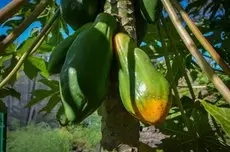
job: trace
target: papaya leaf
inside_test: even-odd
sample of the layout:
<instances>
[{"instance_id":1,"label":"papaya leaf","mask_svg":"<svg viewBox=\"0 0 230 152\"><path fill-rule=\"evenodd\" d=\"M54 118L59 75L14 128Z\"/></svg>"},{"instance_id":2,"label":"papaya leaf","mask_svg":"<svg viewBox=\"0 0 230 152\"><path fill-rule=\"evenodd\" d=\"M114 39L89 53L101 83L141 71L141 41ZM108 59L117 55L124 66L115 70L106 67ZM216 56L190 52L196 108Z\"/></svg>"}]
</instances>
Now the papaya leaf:
<instances>
[{"instance_id":1,"label":"papaya leaf","mask_svg":"<svg viewBox=\"0 0 230 152\"><path fill-rule=\"evenodd\" d=\"M38 48L37 52L40 53L44 53L51 52L53 48L54 47L46 43L44 43Z\"/></svg>"},{"instance_id":2,"label":"papaya leaf","mask_svg":"<svg viewBox=\"0 0 230 152\"><path fill-rule=\"evenodd\" d=\"M60 29L62 25L60 24L62 24L60 18L58 18L55 22L51 31L52 35L49 41L49 45L50 44L54 46L56 46L58 44L64 39L62 33L58 30L56 29Z\"/></svg>"},{"instance_id":3,"label":"papaya leaf","mask_svg":"<svg viewBox=\"0 0 230 152\"><path fill-rule=\"evenodd\" d=\"M184 98L183 105L185 107L184 102L186 101L187 106L192 105L191 108L187 108L185 110L189 125L191 125L192 130L187 130L184 122L183 121L182 116L178 107L172 107L169 114L167 118L163 124L157 126L161 131L164 135L169 135L169 137L162 140L162 143L158 145L158 149L166 151L199 151L206 152L213 151L224 152L229 151L229 147L222 139L220 134L217 134L217 129L213 124L213 120L210 116L201 105L193 102L189 98ZM197 107L193 109L192 107Z\"/></svg>"},{"instance_id":4,"label":"papaya leaf","mask_svg":"<svg viewBox=\"0 0 230 152\"><path fill-rule=\"evenodd\" d=\"M60 101L61 100L59 92L58 92L54 94L53 94L49 100L46 106L42 108L39 112L44 112L42 111L49 113L53 110L53 109Z\"/></svg>"},{"instance_id":5,"label":"papaya leaf","mask_svg":"<svg viewBox=\"0 0 230 152\"><path fill-rule=\"evenodd\" d=\"M36 69L40 70L41 75L45 77L46 78L48 78L49 74L47 69L45 60L41 58L33 56L31 56L26 59L30 62L31 62L31 63Z\"/></svg>"},{"instance_id":6,"label":"papaya leaf","mask_svg":"<svg viewBox=\"0 0 230 152\"><path fill-rule=\"evenodd\" d=\"M220 123L221 126L227 135L230 136L230 108L226 107L219 107L215 105L209 103L203 100L200 100L206 111L210 113L210 115L212 115L217 122Z\"/></svg>"},{"instance_id":7,"label":"papaya leaf","mask_svg":"<svg viewBox=\"0 0 230 152\"><path fill-rule=\"evenodd\" d=\"M27 58L24 62L24 72L29 79L31 80L36 77L39 71L34 65L33 67L33 65Z\"/></svg>"},{"instance_id":8,"label":"papaya leaf","mask_svg":"<svg viewBox=\"0 0 230 152\"><path fill-rule=\"evenodd\" d=\"M3 63L4 67L4 72L2 73L2 77L4 78L10 73L17 63L18 60L17 60L15 56L13 56L13 57ZM16 72L11 78L9 82L8 80L8 84L13 85L18 78L19 74L19 72Z\"/></svg>"},{"instance_id":9,"label":"papaya leaf","mask_svg":"<svg viewBox=\"0 0 230 152\"><path fill-rule=\"evenodd\" d=\"M57 91L59 91L59 82L55 80L43 79L42 79L38 81L42 83L51 89Z\"/></svg>"},{"instance_id":10,"label":"papaya leaf","mask_svg":"<svg viewBox=\"0 0 230 152\"><path fill-rule=\"evenodd\" d=\"M15 90L12 88L4 87L6 88L1 88L0 91L0 98L3 98L7 96L11 96L17 98L19 101L20 99L20 93L19 93Z\"/></svg>"},{"instance_id":11,"label":"papaya leaf","mask_svg":"<svg viewBox=\"0 0 230 152\"><path fill-rule=\"evenodd\" d=\"M23 41L17 49L17 52L16 53L18 57L21 57L23 54L24 53L27 51L28 51L29 48L33 42L36 38L35 35L34 37L30 37L25 41Z\"/></svg>"},{"instance_id":12,"label":"papaya leaf","mask_svg":"<svg viewBox=\"0 0 230 152\"><path fill-rule=\"evenodd\" d=\"M180 64L178 57L179 59L179 56L176 56L173 61L172 68L173 76L173 80L176 84L177 86L179 81L179 80L182 76L183 78L183 74L180 69L181 64L180 66L181 62Z\"/></svg>"},{"instance_id":13,"label":"papaya leaf","mask_svg":"<svg viewBox=\"0 0 230 152\"><path fill-rule=\"evenodd\" d=\"M140 47L144 52L145 50L145 54L146 52L150 58L153 59L159 58L165 56L173 55L173 53L169 52L164 52L162 47L160 47L156 44L152 45L145 45Z\"/></svg>"},{"instance_id":14,"label":"papaya leaf","mask_svg":"<svg viewBox=\"0 0 230 152\"><path fill-rule=\"evenodd\" d=\"M192 81L195 81L198 77L198 72L195 70L191 70L190 73L189 73L192 79Z\"/></svg>"},{"instance_id":15,"label":"papaya leaf","mask_svg":"<svg viewBox=\"0 0 230 152\"><path fill-rule=\"evenodd\" d=\"M8 60L12 58L12 55L7 55L5 56L0 56L0 67L3 66L3 62L4 63Z\"/></svg>"},{"instance_id":16,"label":"papaya leaf","mask_svg":"<svg viewBox=\"0 0 230 152\"><path fill-rule=\"evenodd\" d=\"M32 98L29 102L25 107L31 107L36 104L42 101L43 99L47 98L55 93L54 91L50 90L46 90L38 89L39 90L35 90L33 93L32 91L32 95L33 97Z\"/></svg>"},{"instance_id":17,"label":"papaya leaf","mask_svg":"<svg viewBox=\"0 0 230 152\"><path fill-rule=\"evenodd\" d=\"M5 49L4 53L7 54L11 54L15 52L16 52L17 45L13 43L12 43Z\"/></svg>"}]
</instances>

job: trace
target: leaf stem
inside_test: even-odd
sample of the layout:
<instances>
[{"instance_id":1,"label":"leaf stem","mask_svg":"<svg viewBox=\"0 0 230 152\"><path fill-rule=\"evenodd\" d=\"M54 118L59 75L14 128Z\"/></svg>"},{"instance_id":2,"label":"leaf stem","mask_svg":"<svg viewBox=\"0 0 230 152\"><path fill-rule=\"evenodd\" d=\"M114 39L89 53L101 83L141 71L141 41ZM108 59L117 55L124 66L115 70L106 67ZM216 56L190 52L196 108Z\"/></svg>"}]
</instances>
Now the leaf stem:
<instances>
[{"instance_id":1,"label":"leaf stem","mask_svg":"<svg viewBox=\"0 0 230 152\"><path fill-rule=\"evenodd\" d=\"M7 84L7 83L15 73L19 70L22 65L24 61L30 54L34 49L34 48L38 48L37 43L38 45L40 41L40 45L41 44L40 40L50 28L53 24L54 22L57 18L59 16L60 10L58 9L54 16L50 19L48 23L46 24L41 32L33 42L29 48L21 57L15 66L12 70L3 80L0 84L0 88L1 88Z\"/></svg>"},{"instance_id":2,"label":"leaf stem","mask_svg":"<svg viewBox=\"0 0 230 152\"><path fill-rule=\"evenodd\" d=\"M196 97L192 86L189 78L187 74L186 69L183 62L181 58L182 58L182 57L178 50L174 44L175 44L171 34L169 32L166 26L165 27L165 22L163 18L162 20L163 26L165 30L166 35L168 36L169 40L175 51L175 53L177 57L179 62L179 66L183 74L189 89L191 96L194 102L196 99Z\"/></svg>"},{"instance_id":3,"label":"leaf stem","mask_svg":"<svg viewBox=\"0 0 230 152\"><path fill-rule=\"evenodd\" d=\"M22 5L22 4L26 2L26 0L13 0L13 1L6 5L5 7L0 10L0 23L2 23L11 17L19 10Z\"/></svg>"},{"instance_id":4,"label":"leaf stem","mask_svg":"<svg viewBox=\"0 0 230 152\"><path fill-rule=\"evenodd\" d=\"M41 40L40 38L36 45L30 53L30 55L34 54L43 42L52 29L52 26L49 27L49 28L44 34L41 38Z\"/></svg>"},{"instance_id":5,"label":"leaf stem","mask_svg":"<svg viewBox=\"0 0 230 152\"><path fill-rule=\"evenodd\" d=\"M48 0L41 0L39 4L36 6L31 15L27 18L16 28L15 28L13 32L8 35L4 40L0 42L0 52L4 51L10 43L11 43L29 26L38 16L45 8L48 4Z\"/></svg>"},{"instance_id":6,"label":"leaf stem","mask_svg":"<svg viewBox=\"0 0 230 152\"><path fill-rule=\"evenodd\" d=\"M230 75L230 68L228 66L220 56L217 52L208 41L202 34L198 28L189 17L188 15L183 9L177 1L173 0L172 1L172 2L176 8L179 12L182 17L187 24L190 29L202 45L210 54L212 57L216 62L216 63L220 65L223 70L226 74Z\"/></svg>"},{"instance_id":7,"label":"leaf stem","mask_svg":"<svg viewBox=\"0 0 230 152\"><path fill-rule=\"evenodd\" d=\"M188 120L188 118L187 118L182 104L180 100L180 98L175 82L173 80L173 75L171 66L169 57L168 56L164 56L166 64L168 71L169 77L171 84L176 100L177 103L182 115L182 117L184 121L186 126L187 126L188 130L191 130L190 127ZM162 37L161 31L159 25L159 24L157 25L160 41L161 39L163 49L166 54L167 52L166 45L164 39Z\"/></svg>"},{"instance_id":8,"label":"leaf stem","mask_svg":"<svg viewBox=\"0 0 230 152\"><path fill-rule=\"evenodd\" d=\"M193 55L201 69L203 70L203 72L215 86L216 88L224 98L225 98L226 102L230 104L230 91L228 88L219 77L215 73L203 57L201 53L198 50L194 42L187 31L185 30L176 13L170 1L168 0L161 0L165 8L168 13L171 20L178 33L184 42L186 46L192 55Z\"/></svg>"}]
</instances>

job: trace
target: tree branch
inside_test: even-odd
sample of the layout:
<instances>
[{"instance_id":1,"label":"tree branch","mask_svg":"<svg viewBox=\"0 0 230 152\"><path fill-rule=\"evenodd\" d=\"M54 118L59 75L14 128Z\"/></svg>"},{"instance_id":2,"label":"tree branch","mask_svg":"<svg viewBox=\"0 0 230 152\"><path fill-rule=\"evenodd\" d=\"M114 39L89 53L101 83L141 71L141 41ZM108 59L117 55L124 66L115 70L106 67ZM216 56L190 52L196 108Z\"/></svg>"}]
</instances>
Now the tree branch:
<instances>
[{"instance_id":1,"label":"tree branch","mask_svg":"<svg viewBox=\"0 0 230 152\"><path fill-rule=\"evenodd\" d=\"M215 61L216 61L216 63L220 65L223 70L226 74L230 75L230 68L228 66L220 56L217 52L208 41L202 34L198 28L189 17L188 15L178 3L176 0L172 0L172 1L174 5L177 9L184 20L187 24L190 29L202 45L210 54Z\"/></svg>"},{"instance_id":2,"label":"tree branch","mask_svg":"<svg viewBox=\"0 0 230 152\"><path fill-rule=\"evenodd\" d=\"M11 2L3 8L0 10L0 23L2 23L14 15L20 8L22 4L26 2L26 0L14 0Z\"/></svg>"},{"instance_id":3,"label":"tree branch","mask_svg":"<svg viewBox=\"0 0 230 152\"><path fill-rule=\"evenodd\" d=\"M41 1L35 8L35 9L32 14L21 23L14 31L7 36L4 40L0 42L0 52L5 50L9 44L13 42L29 25L35 20L40 13L44 10L48 3L48 0L41 0Z\"/></svg>"},{"instance_id":4,"label":"tree branch","mask_svg":"<svg viewBox=\"0 0 230 152\"><path fill-rule=\"evenodd\" d=\"M215 73L206 61L198 50L194 42L187 31L184 28L171 4L169 0L161 0L165 8L168 13L170 18L174 25L174 26L190 52L195 58L199 66L200 66L204 73L215 86L216 88L229 104L230 104L230 98L229 93L230 95L230 91L228 88L223 82Z\"/></svg>"},{"instance_id":5,"label":"tree branch","mask_svg":"<svg viewBox=\"0 0 230 152\"><path fill-rule=\"evenodd\" d=\"M204 85L200 86L192 86L193 89L204 89L208 87L206 86L202 86ZM188 88L190 86L183 85L179 85L176 87L181 88Z\"/></svg>"},{"instance_id":6,"label":"tree branch","mask_svg":"<svg viewBox=\"0 0 230 152\"><path fill-rule=\"evenodd\" d=\"M28 51L25 52L21 57L15 66L12 70L3 80L0 84L0 88L1 88L7 84L7 83L11 78L20 68L24 62L25 59L29 56L32 51L34 52L35 47L37 50L38 46L38 45L42 44L41 43L40 41L45 34L46 36L47 31L50 29L54 22L57 18L60 12L59 8L58 10L55 14L45 26L41 32L33 42L29 48Z\"/></svg>"}]
</instances>

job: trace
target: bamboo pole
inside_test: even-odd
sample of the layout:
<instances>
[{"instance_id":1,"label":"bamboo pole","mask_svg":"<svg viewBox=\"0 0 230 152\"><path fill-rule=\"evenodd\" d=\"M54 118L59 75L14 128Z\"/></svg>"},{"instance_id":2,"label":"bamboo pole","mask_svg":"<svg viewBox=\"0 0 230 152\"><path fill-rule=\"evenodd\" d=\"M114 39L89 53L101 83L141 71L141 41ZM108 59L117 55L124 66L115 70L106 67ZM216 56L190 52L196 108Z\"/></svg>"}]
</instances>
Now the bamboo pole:
<instances>
[{"instance_id":1,"label":"bamboo pole","mask_svg":"<svg viewBox=\"0 0 230 152\"><path fill-rule=\"evenodd\" d=\"M0 42L0 53L4 53L3 52L7 47L10 43L11 43L26 29L37 17L40 13L44 10L48 3L48 0L41 0L39 4L35 7L35 9L30 16L23 21L16 29L15 27L15 30L7 36L4 40Z\"/></svg>"},{"instance_id":2,"label":"bamboo pole","mask_svg":"<svg viewBox=\"0 0 230 152\"><path fill-rule=\"evenodd\" d=\"M221 65L220 66L226 74L230 75L230 69L229 67L220 56L217 52L208 41L202 34L198 28L189 17L188 15L178 3L177 1L173 0L172 1L174 5L180 13L180 14L184 20L187 24L190 29L202 45L210 54L217 64Z\"/></svg>"},{"instance_id":3,"label":"bamboo pole","mask_svg":"<svg viewBox=\"0 0 230 152\"><path fill-rule=\"evenodd\" d=\"M19 10L22 5L22 4L26 2L26 0L14 0L12 1L3 8L0 10L0 23L2 23L11 17Z\"/></svg>"},{"instance_id":4,"label":"bamboo pole","mask_svg":"<svg viewBox=\"0 0 230 152\"><path fill-rule=\"evenodd\" d=\"M47 35L47 30L48 32L51 28L51 27L57 18L60 13L60 12L59 8L58 10L55 14L49 21L45 26L41 32L33 42L29 48L21 57L15 66L9 74L4 78L0 84L0 88L4 87L7 83L12 77L20 68L24 62L25 59L29 56L31 52L35 52L34 49L37 49L42 42L41 43L41 39L43 42L44 38L44 35Z\"/></svg>"},{"instance_id":5,"label":"bamboo pole","mask_svg":"<svg viewBox=\"0 0 230 152\"><path fill-rule=\"evenodd\" d=\"M230 91L226 85L223 82L215 73L203 57L201 53L198 50L194 42L187 31L185 30L176 13L170 1L168 0L161 0L165 8L168 13L171 20L180 36L188 49L192 55L193 55L201 69L203 70L203 72L215 86L216 88L229 104L230 104Z\"/></svg>"}]
</instances>

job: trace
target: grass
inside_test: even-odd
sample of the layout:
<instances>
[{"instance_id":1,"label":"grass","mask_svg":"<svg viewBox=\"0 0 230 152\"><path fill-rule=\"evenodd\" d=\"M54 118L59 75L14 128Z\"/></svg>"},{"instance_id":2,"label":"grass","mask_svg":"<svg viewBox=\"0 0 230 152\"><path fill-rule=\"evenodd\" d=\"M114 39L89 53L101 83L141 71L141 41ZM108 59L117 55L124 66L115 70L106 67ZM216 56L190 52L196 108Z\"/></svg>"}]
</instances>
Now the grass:
<instances>
[{"instance_id":1,"label":"grass","mask_svg":"<svg viewBox=\"0 0 230 152\"><path fill-rule=\"evenodd\" d=\"M97 145L100 141L101 136L100 131L100 117L94 114L88 118L83 124L92 123L88 125L70 126L67 128L59 128L53 129L49 127L46 123L35 124L31 124L25 127L18 128L14 131L8 132L7 139L7 151L10 152L71 152L73 147L78 148L79 147L85 151L94 151Z\"/></svg>"}]
</instances>

